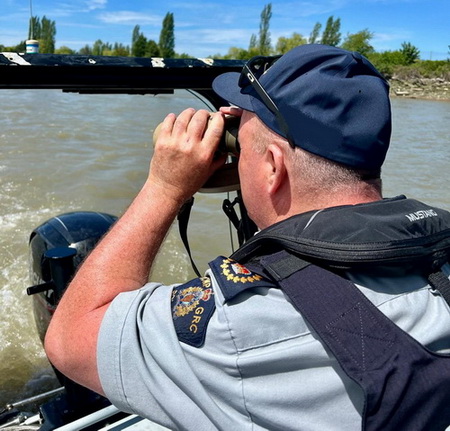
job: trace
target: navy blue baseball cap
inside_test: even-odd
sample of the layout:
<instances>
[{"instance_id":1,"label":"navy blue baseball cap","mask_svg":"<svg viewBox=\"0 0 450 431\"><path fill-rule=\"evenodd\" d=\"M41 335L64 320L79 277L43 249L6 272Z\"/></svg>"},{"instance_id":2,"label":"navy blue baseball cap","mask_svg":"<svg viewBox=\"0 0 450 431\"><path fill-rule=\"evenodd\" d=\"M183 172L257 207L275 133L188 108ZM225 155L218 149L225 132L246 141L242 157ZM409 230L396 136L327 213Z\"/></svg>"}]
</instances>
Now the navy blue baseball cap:
<instances>
[{"instance_id":1,"label":"navy blue baseball cap","mask_svg":"<svg viewBox=\"0 0 450 431\"><path fill-rule=\"evenodd\" d=\"M386 80L368 60L359 53L325 45L308 44L296 47L282 56L263 72L258 80L266 93L276 106L287 128L280 126L280 121L249 80L242 79L241 73L229 72L218 76L213 83L213 88L216 93L231 104L255 113L267 126L297 146L307 151L333 161L358 169L379 170L383 163L389 146L391 131L391 111L389 97L389 86Z\"/></svg>"}]
</instances>

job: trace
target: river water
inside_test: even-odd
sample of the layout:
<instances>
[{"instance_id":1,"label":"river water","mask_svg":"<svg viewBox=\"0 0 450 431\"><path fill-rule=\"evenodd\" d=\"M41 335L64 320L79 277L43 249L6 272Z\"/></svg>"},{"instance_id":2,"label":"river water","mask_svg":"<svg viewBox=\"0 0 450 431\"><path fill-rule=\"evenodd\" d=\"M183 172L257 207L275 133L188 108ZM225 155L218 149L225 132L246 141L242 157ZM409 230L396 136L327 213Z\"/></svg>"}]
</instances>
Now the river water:
<instances>
[{"instance_id":1,"label":"river water","mask_svg":"<svg viewBox=\"0 0 450 431\"><path fill-rule=\"evenodd\" d=\"M41 390L55 387L56 383L36 333L31 302L24 289L30 285L28 271L28 238L34 228L53 216L69 211L94 210L120 215L129 204L145 180L152 151L152 131L168 112L177 113L189 106L204 108L203 103L186 92L181 91L172 96L102 95L80 95L47 90L0 90L0 358L0 409L6 403L30 396ZM394 122L392 145L383 171L385 196L403 194L450 210L449 174L450 156L450 103L418 100L394 99L392 103ZM227 220L220 210L225 194L198 194L191 219L189 236L194 258L201 272L205 270L207 262L219 254L230 254L232 247ZM194 275L176 229L172 229L157 262L153 278L170 282L187 280Z\"/></svg>"}]
</instances>

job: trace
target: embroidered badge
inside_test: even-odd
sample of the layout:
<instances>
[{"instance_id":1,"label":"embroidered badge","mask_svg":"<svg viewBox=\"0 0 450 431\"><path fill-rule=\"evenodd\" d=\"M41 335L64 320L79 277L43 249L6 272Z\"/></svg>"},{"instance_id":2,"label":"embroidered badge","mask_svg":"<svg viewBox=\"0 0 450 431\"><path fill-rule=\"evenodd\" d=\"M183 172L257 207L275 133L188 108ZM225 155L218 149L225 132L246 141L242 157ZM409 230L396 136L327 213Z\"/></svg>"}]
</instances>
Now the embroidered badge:
<instances>
[{"instance_id":1,"label":"embroidered badge","mask_svg":"<svg viewBox=\"0 0 450 431\"><path fill-rule=\"evenodd\" d=\"M209 277L201 277L193 280L183 285L175 287L172 292L172 315L176 332L180 341L195 347L202 347L206 334L207 325L215 309L214 293L211 287L211 281Z\"/></svg>"},{"instance_id":2,"label":"embroidered badge","mask_svg":"<svg viewBox=\"0 0 450 431\"><path fill-rule=\"evenodd\" d=\"M251 283L262 280L263 278L262 276L253 273L244 266L228 258L223 260L223 262L220 266L222 269L222 274L226 276L227 280L231 281L234 283Z\"/></svg>"},{"instance_id":3,"label":"embroidered badge","mask_svg":"<svg viewBox=\"0 0 450 431\"><path fill-rule=\"evenodd\" d=\"M248 268L232 259L223 257L219 257L211 262L210 266L221 288L226 300L229 300L244 290L256 287L273 287L273 284L262 276L251 271Z\"/></svg>"}]
</instances>

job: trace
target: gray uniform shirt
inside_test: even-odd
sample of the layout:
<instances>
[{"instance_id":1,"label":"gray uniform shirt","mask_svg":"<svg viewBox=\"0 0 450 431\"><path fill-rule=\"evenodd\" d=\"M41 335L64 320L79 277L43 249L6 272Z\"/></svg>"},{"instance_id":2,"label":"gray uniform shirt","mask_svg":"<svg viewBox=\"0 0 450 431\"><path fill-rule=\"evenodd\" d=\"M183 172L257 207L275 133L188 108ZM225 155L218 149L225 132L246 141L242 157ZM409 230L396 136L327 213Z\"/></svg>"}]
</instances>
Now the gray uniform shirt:
<instances>
[{"instance_id":1,"label":"gray uniform shirt","mask_svg":"<svg viewBox=\"0 0 450 431\"><path fill-rule=\"evenodd\" d=\"M344 374L333 357L323 346L280 289L260 287L248 289L226 303L212 271L208 271L216 308L206 326L204 344L197 348L178 340L171 303L173 286L149 283L140 290L121 294L113 301L103 320L98 341L98 369L103 388L107 396L118 408L150 419L171 429L202 430L352 430L360 428L363 396L359 387ZM442 298L430 288L422 277L413 274L384 276L352 273L349 277L382 312L421 343L435 351L449 351L450 317L449 308ZM450 275L448 264L444 271Z\"/></svg>"}]
</instances>

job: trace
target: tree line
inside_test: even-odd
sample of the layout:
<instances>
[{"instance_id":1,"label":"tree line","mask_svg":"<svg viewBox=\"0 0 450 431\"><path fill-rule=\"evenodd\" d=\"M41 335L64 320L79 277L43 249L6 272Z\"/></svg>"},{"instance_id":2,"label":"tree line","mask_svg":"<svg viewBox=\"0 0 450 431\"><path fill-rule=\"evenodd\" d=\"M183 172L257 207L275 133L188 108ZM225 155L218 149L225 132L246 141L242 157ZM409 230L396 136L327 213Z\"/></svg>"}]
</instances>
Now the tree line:
<instances>
[{"instance_id":1,"label":"tree line","mask_svg":"<svg viewBox=\"0 0 450 431\"><path fill-rule=\"evenodd\" d=\"M270 32L270 22L272 15L272 5L270 3L264 6L260 16L259 34L252 34L247 48L237 47L230 47L226 54L217 53L210 58L237 59L245 60L257 55L273 55L282 54L299 45L317 43L340 47L352 51L357 51L365 56L384 74L389 78L400 70L406 70L410 73L431 77L441 76L450 80L450 61L420 61L420 50L409 42L403 42L398 50L380 52L376 52L371 43L374 33L366 28L342 38L340 19L330 15L324 26L321 22L316 23L307 37L299 33L295 32L288 36L279 37L275 44L272 44ZM173 13L168 12L163 19L158 41L147 38L138 25L134 27L131 37L131 45L105 42L99 39L92 46L86 45L77 51L65 46L55 49L56 27L56 22L46 18L32 17L30 21L28 38L39 40L40 44L39 53L124 56L145 57L187 58L192 56L184 53L180 54L175 51L175 25ZM25 41L21 41L18 45L11 47L0 46L0 50L22 52L26 51Z\"/></svg>"},{"instance_id":2,"label":"tree line","mask_svg":"<svg viewBox=\"0 0 450 431\"><path fill-rule=\"evenodd\" d=\"M283 54L295 47L300 45L317 43L324 44L358 52L365 56L388 78L399 72L407 76L435 77L439 76L450 80L450 61L420 61L420 50L409 42L403 42L398 50L380 52L376 52L371 43L374 33L366 28L352 34L348 33L345 37L342 37L340 19L330 15L324 26L321 22L316 23L307 37L299 33L295 32L288 36L279 37L276 43L272 46L269 29L272 12L272 7L270 3L265 5L261 13L259 31L258 35L253 34L250 39L248 48L234 47L229 48L228 53L223 56L216 54L214 58L241 59L245 60L257 55L274 55Z\"/></svg>"},{"instance_id":3,"label":"tree line","mask_svg":"<svg viewBox=\"0 0 450 431\"><path fill-rule=\"evenodd\" d=\"M173 13L168 12L163 19L162 26L158 42L146 38L144 34L140 31L140 25L135 26L132 33L131 46L120 43L113 43L105 42L100 39L96 40L92 46L88 44L78 50L74 50L66 46L55 48L56 36L56 23L45 16L41 19L38 17L31 17L29 25L28 39L34 39L39 41L39 52L45 54L94 55L117 56L154 57L165 57L167 58L180 56L175 51L174 17ZM18 45L8 47L0 44L0 51L11 52L25 52L26 48L26 41L21 41Z\"/></svg>"}]
</instances>

